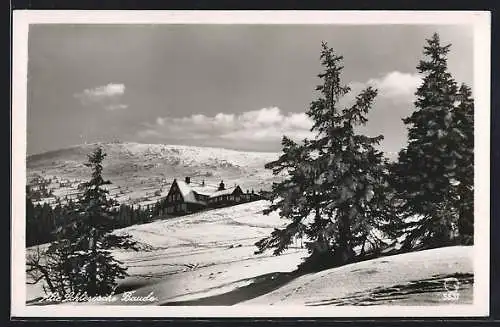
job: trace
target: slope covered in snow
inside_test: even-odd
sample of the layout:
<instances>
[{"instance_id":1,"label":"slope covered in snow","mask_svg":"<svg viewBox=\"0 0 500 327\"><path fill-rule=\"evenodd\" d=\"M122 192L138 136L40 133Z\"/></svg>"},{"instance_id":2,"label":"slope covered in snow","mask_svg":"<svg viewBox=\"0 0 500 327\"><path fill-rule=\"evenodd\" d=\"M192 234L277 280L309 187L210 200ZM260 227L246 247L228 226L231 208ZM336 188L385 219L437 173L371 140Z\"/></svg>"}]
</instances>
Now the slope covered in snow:
<instances>
[{"instance_id":1,"label":"slope covered in snow","mask_svg":"<svg viewBox=\"0 0 500 327\"><path fill-rule=\"evenodd\" d=\"M418 305L446 304L450 299L445 296L448 290L453 290L458 287L459 296L455 300L464 303L472 303L473 270L472 247L462 246L454 246L383 257L327 270L299 277L286 285L274 291L243 303L247 305L265 304L276 305L306 305L310 306L331 305L409 304Z\"/></svg>"},{"instance_id":2,"label":"slope covered in snow","mask_svg":"<svg viewBox=\"0 0 500 327\"><path fill-rule=\"evenodd\" d=\"M295 270L305 252L304 250L294 246L287 255L276 257L269 253L256 255L254 243L271 232L276 227L283 223L277 214L263 216L262 211L267 204L264 200L225 208L212 210L176 218L161 220L146 224L129 226L114 232L131 234L140 246L142 251L114 251L115 256L126 265L130 276L121 282L118 291L137 289L137 293L143 294L150 290L154 290L155 295L159 297L158 303L179 297L184 299L202 297L208 290L212 294L224 292L252 282L253 278L275 272L286 272ZM28 300L43 296L40 285L28 285Z\"/></svg>"},{"instance_id":3,"label":"slope covered in snow","mask_svg":"<svg viewBox=\"0 0 500 327\"><path fill-rule=\"evenodd\" d=\"M327 305L414 304L448 304L444 283L447 278L457 279L459 283L459 303L471 303L473 278L472 257L472 247L457 246L383 257L376 259L300 276L293 272L307 252L300 248L300 243L295 244L282 256L273 256L269 253L255 255L254 243L284 223L275 212L267 217L261 213L267 204L264 200L225 208L207 211L191 215L132 226L116 231L116 233L129 233L142 246L140 251L114 251L115 256L127 266L130 276L120 282L114 304L195 305L281 305L295 304L310 306ZM121 302L124 292L135 292L134 296L146 296L152 292L156 300L152 302ZM43 296L40 286L28 285L28 300Z\"/></svg>"}]
</instances>

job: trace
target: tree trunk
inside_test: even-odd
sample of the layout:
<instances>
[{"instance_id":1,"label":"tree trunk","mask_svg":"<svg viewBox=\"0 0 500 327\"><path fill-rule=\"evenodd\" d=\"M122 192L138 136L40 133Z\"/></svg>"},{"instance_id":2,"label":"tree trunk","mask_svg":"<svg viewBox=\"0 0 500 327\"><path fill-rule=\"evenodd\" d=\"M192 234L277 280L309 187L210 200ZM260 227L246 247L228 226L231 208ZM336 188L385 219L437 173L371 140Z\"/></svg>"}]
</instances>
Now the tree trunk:
<instances>
[{"instance_id":1,"label":"tree trunk","mask_svg":"<svg viewBox=\"0 0 500 327\"><path fill-rule=\"evenodd\" d=\"M365 247L367 239L367 236L364 236L362 245L360 253L360 257L363 257L365 254Z\"/></svg>"},{"instance_id":2,"label":"tree trunk","mask_svg":"<svg viewBox=\"0 0 500 327\"><path fill-rule=\"evenodd\" d=\"M319 247L318 248L319 252L326 252L330 250L328 242L328 239L326 239L323 232L320 232L318 236L318 243ZM319 222L320 220L321 222L320 210L319 206L318 208L317 206L315 209L315 220ZM323 228L326 226L322 226Z\"/></svg>"},{"instance_id":3,"label":"tree trunk","mask_svg":"<svg viewBox=\"0 0 500 327\"><path fill-rule=\"evenodd\" d=\"M339 246L338 251L336 256L339 261L339 264L343 264L347 263L352 260L354 256L354 252L351 246L351 238L352 240L349 217L347 213L346 213L341 216L340 220L339 233Z\"/></svg>"},{"instance_id":4,"label":"tree trunk","mask_svg":"<svg viewBox=\"0 0 500 327\"><path fill-rule=\"evenodd\" d=\"M89 278L90 278L87 292L89 296L96 296L97 294L97 275L96 277L97 271L97 248L96 233L95 229L91 235L92 244L91 249L92 256L91 254L91 260L93 260L89 265Z\"/></svg>"},{"instance_id":5,"label":"tree trunk","mask_svg":"<svg viewBox=\"0 0 500 327\"><path fill-rule=\"evenodd\" d=\"M468 210L464 210L463 208L459 208L458 227L458 231L460 243L464 245L472 245L473 243L474 230L473 219L473 213Z\"/></svg>"},{"instance_id":6,"label":"tree trunk","mask_svg":"<svg viewBox=\"0 0 500 327\"><path fill-rule=\"evenodd\" d=\"M48 271L45 267L38 263L28 263L28 266L30 266L30 269L34 270L38 270L42 275L46 283L49 288L50 292L55 293L56 293L56 289L53 284Z\"/></svg>"}]
</instances>

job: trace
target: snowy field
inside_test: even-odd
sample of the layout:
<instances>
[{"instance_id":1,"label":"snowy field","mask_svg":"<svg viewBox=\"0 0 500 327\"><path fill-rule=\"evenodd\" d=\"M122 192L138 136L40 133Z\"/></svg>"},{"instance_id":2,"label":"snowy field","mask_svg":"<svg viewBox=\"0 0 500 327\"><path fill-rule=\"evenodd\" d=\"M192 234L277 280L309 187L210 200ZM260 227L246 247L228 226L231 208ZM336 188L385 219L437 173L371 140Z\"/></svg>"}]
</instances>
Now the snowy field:
<instances>
[{"instance_id":1,"label":"snowy field","mask_svg":"<svg viewBox=\"0 0 500 327\"><path fill-rule=\"evenodd\" d=\"M117 251L114 255L128 267L129 277L121 281L116 293L135 291L134 296L145 296L153 292L155 302L114 302L114 304L195 305L248 305L257 304L280 305L297 304L314 306L322 305L419 304L446 304L451 302L444 300L444 280L451 277L459 279L459 303L472 303L473 268L472 263L472 248L458 246L384 257L302 276L292 273L307 253L297 244L281 256L273 256L269 253L255 255L255 242L270 233L277 226L283 223L276 214L265 216L261 213L267 202L260 201L227 208L208 211L187 216L127 227L115 233L130 233L141 245L142 251ZM28 285L28 301L44 295L40 285Z\"/></svg>"}]
</instances>

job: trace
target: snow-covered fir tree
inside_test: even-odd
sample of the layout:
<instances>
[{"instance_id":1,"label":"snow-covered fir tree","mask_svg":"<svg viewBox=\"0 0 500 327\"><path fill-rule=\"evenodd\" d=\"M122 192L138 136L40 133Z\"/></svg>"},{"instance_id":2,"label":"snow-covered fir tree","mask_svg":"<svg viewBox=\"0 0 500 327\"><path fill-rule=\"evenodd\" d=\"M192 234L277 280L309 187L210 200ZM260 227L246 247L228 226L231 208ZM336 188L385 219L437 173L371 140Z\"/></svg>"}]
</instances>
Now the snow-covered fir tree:
<instances>
[{"instance_id":1,"label":"snow-covered fir tree","mask_svg":"<svg viewBox=\"0 0 500 327\"><path fill-rule=\"evenodd\" d=\"M467 220L471 220L471 207L473 180L473 137L472 102L469 89L464 85L458 93L458 86L448 70L447 57L451 44L441 45L439 35L435 33L424 48L425 59L421 60L416 68L423 77L423 81L416 91L415 111L402 121L408 126L408 145L400 151L397 162L392 166L392 183L402 203L401 211L406 222L397 226L406 237L404 248L411 248L418 243L430 246L443 246L451 243L456 239L458 231L458 218L460 214Z\"/></svg>"},{"instance_id":2,"label":"snow-covered fir tree","mask_svg":"<svg viewBox=\"0 0 500 327\"><path fill-rule=\"evenodd\" d=\"M378 91L369 87L356 96L354 104L346 107L338 102L350 92L350 87L341 83L342 62L343 58L337 54L323 42L320 59L324 70L318 76L323 82L315 89L320 92L319 98L311 103L307 114L313 121L312 131L316 137L298 144L285 137L283 139L283 155L277 160L266 165L276 174L285 172L287 175L282 182L273 184L272 195L272 204L265 213L277 210L281 216L292 221L284 228L276 230L269 236L256 243L260 251L270 248L275 248L274 254L279 254L289 246L297 235L307 235L306 245L310 254L303 267L319 268L343 264L354 260L356 256L355 247L363 254L367 247L376 248L381 241L378 237L377 228L385 223L387 205L386 180L387 173L383 153L375 148L383 136L371 137L356 133L356 127L367 123L367 114L372 105Z\"/></svg>"},{"instance_id":3,"label":"snow-covered fir tree","mask_svg":"<svg viewBox=\"0 0 500 327\"><path fill-rule=\"evenodd\" d=\"M65 280L56 291L63 294L70 292L87 294L88 296L107 295L113 291L117 284L117 279L126 277L126 268L111 255L110 248L135 248L135 243L129 235L118 236L110 233L117 224L118 215L110 209L116 205L115 201L108 197L108 190L104 187L112 182L103 179L102 172L103 168L102 162L106 155L100 147L88 156L88 161L85 165L92 170L91 180L82 184L83 192L75 206L74 212L70 213L67 218L68 223L56 229L56 240L50 246L46 254L49 258L56 258L55 264L49 267L56 279Z\"/></svg>"}]
</instances>

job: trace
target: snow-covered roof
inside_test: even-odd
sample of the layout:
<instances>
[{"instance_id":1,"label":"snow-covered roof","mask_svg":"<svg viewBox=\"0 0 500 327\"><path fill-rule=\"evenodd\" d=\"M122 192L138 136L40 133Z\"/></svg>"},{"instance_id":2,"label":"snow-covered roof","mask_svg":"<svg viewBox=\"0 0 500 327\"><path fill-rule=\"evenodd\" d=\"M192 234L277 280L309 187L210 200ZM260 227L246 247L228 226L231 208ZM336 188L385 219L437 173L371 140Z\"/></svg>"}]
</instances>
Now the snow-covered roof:
<instances>
[{"instance_id":1,"label":"snow-covered roof","mask_svg":"<svg viewBox=\"0 0 500 327\"><path fill-rule=\"evenodd\" d=\"M209 196L210 198L214 198L219 196L228 195L232 194L239 186L236 186L219 191L217 189L219 188L212 186L204 186L198 185L194 186L193 183L188 184L184 181L175 180L176 182L185 202L194 203L202 203L196 199L195 193L202 195Z\"/></svg>"},{"instance_id":2,"label":"snow-covered roof","mask_svg":"<svg viewBox=\"0 0 500 327\"><path fill-rule=\"evenodd\" d=\"M217 188L212 186L191 186L191 189L197 193L203 195L209 196L213 194L213 193L217 191Z\"/></svg>"},{"instance_id":3,"label":"snow-covered roof","mask_svg":"<svg viewBox=\"0 0 500 327\"><path fill-rule=\"evenodd\" d=\"M237 186L236 186L234 187L233 187L219 191L217 191L211 194L210 197L211 198L213 198L224 195L229 195L233 193L236 190Z\"/></svg>"},{"instance_id":4,"label":"snow-covered roof","mask_svg":"<svg viewBox=\"0 0 500 327\"><path fill-rule=\"evenodd\" d=\"M182 195L185 202L195 203L199 203L196 199L192 189L188 184L183 181L176 181L179 189Z\"/></svg>"},{"instance_id":5,"label":"snow-covered roof","mask_svg":"<svg viewBox=\"0 0 500 327\"><path fill-rule=\"evenodd\" d=\"M190 186L186 183L183 181L176 181L180 191L183 196L185 196L189 194L192 190Z\"/></svg>"}]
</instances>

